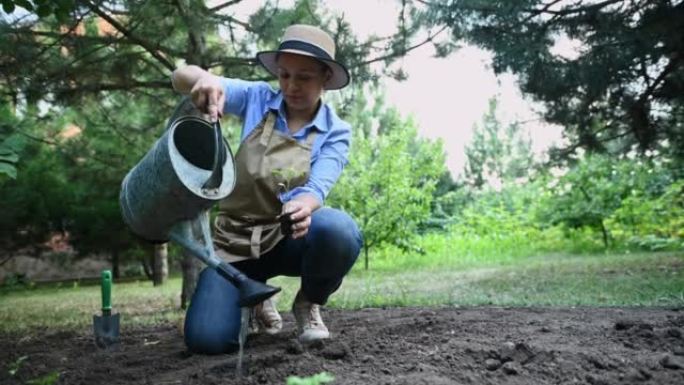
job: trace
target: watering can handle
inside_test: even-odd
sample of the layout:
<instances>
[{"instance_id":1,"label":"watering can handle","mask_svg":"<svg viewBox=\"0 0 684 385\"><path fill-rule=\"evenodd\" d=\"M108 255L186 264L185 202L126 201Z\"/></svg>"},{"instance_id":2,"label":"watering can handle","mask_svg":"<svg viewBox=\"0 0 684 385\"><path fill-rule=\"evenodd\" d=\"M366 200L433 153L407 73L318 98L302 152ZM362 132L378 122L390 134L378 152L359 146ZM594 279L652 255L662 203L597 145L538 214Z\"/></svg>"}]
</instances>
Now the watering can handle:
<instances>
[{"instance_id":1,"label":"watering can handle","mask_svg":"<svg viewBox=\"0 0 684 385\"><path fill-rule=\"evenodd\" d=\"M218 189L221 185L223 181L223 165L226 160L226 152L225 147L223 144L223 140L221 130L220 121L217 119L214 123L214 137L215 141L214 154L214 160L212 172L210 176L201 188L206 189Z\"/></svg>"}]
</instances>

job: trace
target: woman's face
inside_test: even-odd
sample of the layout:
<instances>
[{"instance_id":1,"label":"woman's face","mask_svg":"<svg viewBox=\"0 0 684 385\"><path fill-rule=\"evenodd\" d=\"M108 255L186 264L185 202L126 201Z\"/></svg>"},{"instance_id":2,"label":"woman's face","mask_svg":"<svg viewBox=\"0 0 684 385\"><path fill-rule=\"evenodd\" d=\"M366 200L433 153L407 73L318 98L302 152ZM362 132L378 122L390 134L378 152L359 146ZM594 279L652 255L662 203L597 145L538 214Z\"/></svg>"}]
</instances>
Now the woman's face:
<instances>
[{"instance_id":1,"label":"woman's face","mask_svg":"<svg viewBox=\"0 0 684 385\"><path fill-rule=\"evenodd\" d=\"M289 110L299 112L310 114L314 112L318 105L323 89L325 83L329 75L325 65L313 58L300 55L283 53L278 56L277 62L278 66L278 76L280 87Z\"/></svg>"}]
</instances>

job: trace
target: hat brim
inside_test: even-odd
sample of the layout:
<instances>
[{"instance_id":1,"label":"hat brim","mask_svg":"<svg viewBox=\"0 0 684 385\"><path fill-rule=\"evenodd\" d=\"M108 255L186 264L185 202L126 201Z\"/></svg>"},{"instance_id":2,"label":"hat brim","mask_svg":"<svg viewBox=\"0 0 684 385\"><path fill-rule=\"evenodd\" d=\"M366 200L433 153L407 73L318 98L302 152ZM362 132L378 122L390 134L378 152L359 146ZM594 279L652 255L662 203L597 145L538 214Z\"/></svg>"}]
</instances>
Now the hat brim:
<instances>
[{"instance_id":1,"label":"hat brim","mask_svg":"<svg viewBox=\"0 0 684 385\"><path fill-rule=\"evenodd\" d=\"M278 54L283 53L290 53L313 58L322 62L329 66L332 71L332 76L324 85L324 89L329 90L335 90L343 88L349 84L350 80L350 74L346 67L334 60L324 59L314 55L306 51L291 49L283 49L285 50L273 51L264 51L257 53L256 58L260 63L268 72L277 77L278 75L278 67L276 59Z\"/></svg>"}]
</instances>

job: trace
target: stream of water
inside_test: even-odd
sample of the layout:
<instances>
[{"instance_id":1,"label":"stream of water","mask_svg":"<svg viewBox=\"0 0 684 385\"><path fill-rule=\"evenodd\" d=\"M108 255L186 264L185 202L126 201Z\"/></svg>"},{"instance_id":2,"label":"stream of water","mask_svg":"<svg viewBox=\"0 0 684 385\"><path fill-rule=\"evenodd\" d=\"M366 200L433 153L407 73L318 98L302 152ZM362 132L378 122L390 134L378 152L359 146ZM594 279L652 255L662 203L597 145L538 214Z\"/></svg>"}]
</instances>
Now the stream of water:
<instances>
[{"instance_id":1,"label":"stream of water","mask_svg":"<svg viewBox=\"0 0 684 385\"><path fill-rule=\"evenodd\" d=\"M239 336L239 347L237 363L236 368L236 373L238 377L243 376L243 367L244 345L248 332L250 313L251 310L250 307L241 307L241 324Z\"/></svg>"}]
</instances>

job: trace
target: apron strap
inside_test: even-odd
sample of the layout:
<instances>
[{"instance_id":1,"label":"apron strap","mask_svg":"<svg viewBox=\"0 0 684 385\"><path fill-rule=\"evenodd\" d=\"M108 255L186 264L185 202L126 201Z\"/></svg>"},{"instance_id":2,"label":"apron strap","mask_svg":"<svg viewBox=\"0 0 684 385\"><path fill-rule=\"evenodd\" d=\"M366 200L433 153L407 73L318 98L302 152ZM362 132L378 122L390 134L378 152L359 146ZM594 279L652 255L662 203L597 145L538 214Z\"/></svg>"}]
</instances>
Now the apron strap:
<instances>
[{"instance_id":1,"label":"apron strap","mask_svg":"<svg viewBox=\"0 0 684 385\"><path fill-rule=\"evenodd\" d=\"M259 258L261 249L261 238L263 227L263 225L260 225L253 228L250 241L250 250L252 258Z\"/></svg>"},{"instance_id":2,"label":"apron strap","mask_svg":"<svg viewBox=\"0 0 684 385\"><path fill-rule=\"evenodd\" d=\"M262 133L261 135L260 142L263 146L267 146L273 133L275 124L275 120L276 114L271 111L269 111L264 124Z\"/></svg>"}]
</instances>

